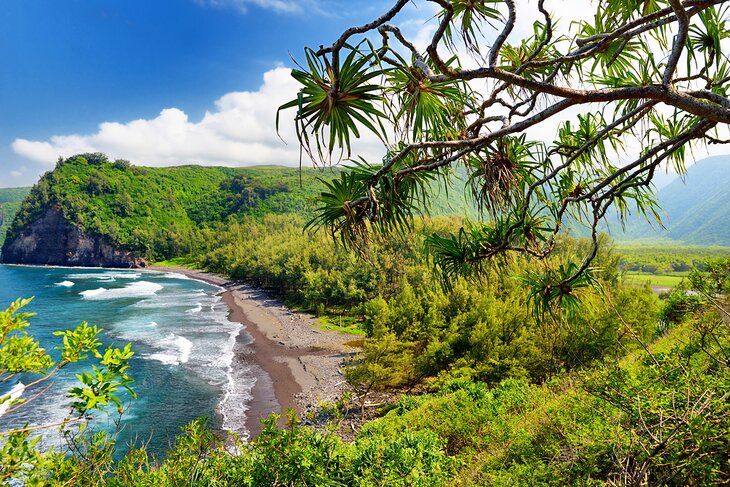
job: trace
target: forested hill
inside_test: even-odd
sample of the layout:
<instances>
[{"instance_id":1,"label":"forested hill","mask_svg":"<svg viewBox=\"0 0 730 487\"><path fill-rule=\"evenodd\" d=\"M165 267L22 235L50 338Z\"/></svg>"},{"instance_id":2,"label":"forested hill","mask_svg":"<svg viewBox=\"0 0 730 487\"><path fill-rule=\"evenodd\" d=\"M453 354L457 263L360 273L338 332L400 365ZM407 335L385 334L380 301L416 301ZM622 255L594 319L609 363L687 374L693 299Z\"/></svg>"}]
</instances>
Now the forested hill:
<instances>
[{"instance_id":1,"label":"forested hill","mask_svg":"<svg viewBox=\"0 0 730 487\"><path fill-rule=\"evenodd\" d=\"M55 240L76 239L60 250L73 251L69 246L98 246L101 240L112 248L128 250L136 257L147 259L159 259L186 254L203 244L212 228L232 216L243 214L281 213L306 211L312 204L313 199L324 187L316 178L328 175L306 168L301 173L295 168L273 167L235 168L188 166L160 168L134 166L123 160L109 161L101 154L86 154L59 161L53 172L46 173L32 189L11 225L3 249L3 261L18 261L16 247L22 243L30 251L39 252L30 248L44 234L58 234ZM80 230L84 235L69 236L70 227ZM26 243L34 232L35 242Z\"/></svg>"},{"instance_id":2,"label":"forested hill","mask_svg":"<svg viewBox=\"0 0 730 487\"><path fill-rule=\"evenodd\" d=\"M666 230L658 232L672 239L694 244L713 245L730 245L730 171L730 156L718 156L702 160L688 168L685 178L676 180L658 192L659 203L666 214ZM645 226L636 228L632 233L632 237L650 237L656 235L657 230Z\"/></svg>"},{"instance_id":3,"label":"forested hill","mask_svg":"<svg viewBox=\"0 0 730 487\"><path fill-rule=\"evenodd\" d=\"M22 202L27 196L31 189L30 187L24 187L20 188L0 188L0 245L1 247L5 239L5 235L15 215L20 207Z\"/></svg>"},{"instance_id":4,"label":"forested hill","mask_svg":"<svg viewBox=\"0 0 730 487\"><path fill-rule=\"evenodd\" d=\"M660 214L664 228L655 223L649 224L645 218L640 219L633 214L627 219L625 229L613 220L609 220L609 225L604 227L616 241L631 241L639 239L667 239L693 245L717 245L730 246L730 168L730 155L712 157L701 160L689 167L684 177L675 179L658 191L657 198L661 209ZM580 236L587 236L587 231L577 227L575 233Z\"/></svg>"},{"instance_id":5,"label":"forested hill","mask_svg":"<svg viewBox=\"0 0 730 487\"><path fill-rule=\"evenodd\" d=\"M102 154L83 154L59 161L53 171L45 174L31 190L9 229L0 259L4 262L37 264L136 266L145 262L201 253L216 237L216 232L231 219L277 213L311 214L316 198L325 188L320 178L326 180L336 177L337 169L304 169L269 166L239 168L188 166L158 168L135 166L124 160L110 161ZM463 213L465 207L463 195L444 191L433 200L434 214Z\"/></svg>"},{"instance_id":6,"label":"forested hill","mask_svg":"<svg viewBox=\"0 0 730 487\"><path fill-rule=\"evenodd\" d=\"M704 245L730 245L730 168L730 156L717 156L701 160L689 167L684 178L678 178L660 190L657 196L661 210L662 221L665 226L664 230L657 225L651 226L644 220L630 220L624 233L617 225L611 227L611 235L618 240L633 240L643 238L666 238L691 244Z\"/></svg>"}]
</instances>

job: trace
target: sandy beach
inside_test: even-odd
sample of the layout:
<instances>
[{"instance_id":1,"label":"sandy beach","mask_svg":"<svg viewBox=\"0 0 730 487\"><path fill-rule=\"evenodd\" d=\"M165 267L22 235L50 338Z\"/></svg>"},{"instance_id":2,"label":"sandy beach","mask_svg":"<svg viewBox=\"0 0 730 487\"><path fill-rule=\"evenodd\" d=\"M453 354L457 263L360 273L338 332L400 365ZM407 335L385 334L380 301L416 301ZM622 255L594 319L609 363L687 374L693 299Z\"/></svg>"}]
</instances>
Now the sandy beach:
<instances>
[{"instance_id":1,"label":"sandy beach","mask_svg":"<svg viewBox=\"0 0 730 487\"><path fill-rule=\"evenodd\" d=\"M335 401L346 391L346 383L342 374L342 366L358 349L349 345L355 337L339 333L319 330L317 319L310 315L288 309L276 298L265 291L203 271L174 267L150 266L148 270L180 273L194 279L205 281L223 288L222 298L229 308L229 320L243 324L245 331L239 335L234 361L255 368L257 378L246 415L246 428L252 438L262 431L261 420L273 413L282 413L280 424L285 424L284 412L291 408L295 409L301 417L321 403Z\"/></svg>"}]
</instances>

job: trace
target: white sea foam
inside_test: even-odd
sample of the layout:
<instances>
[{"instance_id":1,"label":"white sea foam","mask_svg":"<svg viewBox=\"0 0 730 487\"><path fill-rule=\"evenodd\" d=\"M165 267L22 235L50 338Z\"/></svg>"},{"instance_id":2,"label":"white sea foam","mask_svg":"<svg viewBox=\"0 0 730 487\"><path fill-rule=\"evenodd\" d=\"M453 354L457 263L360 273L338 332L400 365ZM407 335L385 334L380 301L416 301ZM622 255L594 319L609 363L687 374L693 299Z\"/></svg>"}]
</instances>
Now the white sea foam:
<instances>
[{"instance_id":1,"label":"white sea foam","mask_svg":"<svg viewBox=\"0 0 730 487\"><path fill-rule=\"evenodd\" d=\"M172 333L155 343L157 345L166 349L149 355L148 358L155 360L168 365L178 365L187 363L189 359L194 346L191 341L184 337Z\"/></svg>"},{"instance_id":2,"label":"white sea foam","mask_svg":"<svg viewBox=\"0 0 730 487\"><path fill-rule=\"evenodd\" d=\"M229 310L218 293L222 288L206 284L199 287L189 281L198 281L176 273L140 274L115 272L85 273L78 276L86 286L95 281L100 288L81 292L85 300L105 300L134 297L138 299L124 307L123 318L106 324L107 331L117 340L129 341L136 345L140 358L175 367L180 367L195 375L220 391L217 409L224 429L237 432L243 437L247 436L245 421L253 387L256 379L250 366L238 359L235 350L238 345L237 338L243 327L228 320ZM111 279L136 279L141 275L143 279L115 283ZM71 279L77 277L73 274L65 277ZM173 282L184 278L186 282ZM161 278L170 280L157 281Z\"/></svg>"},{"instance_id":3,"label":"white sea foam","mask_svg":"<svg viewBox=\"0 0 730 487\"><path fill-rule=\"evenodd\" d=\"M179 365L179 363L177 355L173 353L158 352L158 353L151 354L146 357L151 360L154 360L163 364L168 365Z\"/></svg>"},{"instance_id":4,"label":"white sea foam","mask_svg":"<svg viewBox=\"0 0 730 487\"><path fill-rule=\"evenodd\" d=\"M4 415L10 407L12 401L19 399L22 395L24 391L26 386L22 382L18 382L6 395L0 396L0 400L3 400L0 404L0 416Z\"/></svg>"},{"instance_id":5,"label":"white sea foam","mask_svg":"<svg viewBox=\"0 0 730 487\"><path fill-rule=\"evenodd\" d=\"M75 285L75 283L71 281L65 280L64 281L56 283L55 284L56 286L67 287L71 287Z\"/></svg>"},{"instance_id":6,"label":"white sea foam","mask_svg":"<svg viewBox=\"0 0 730 487\"><path fill-rule=\"evenodd\" d=\"M223 396L218 404L217 409L222 419L222 429L229 431L238 433L243 439L248 439L249 433L245 428L248 406L252 398L252 390L256 381L250 366L234 359L231 363L227 371L228 382L224 388L224 392Z\"/></svg>"},{"instance_id":7,"label":"white sea foam","mask_svg":"<svg viewBox=\"0 0 730 487\"><path fill-rule=\"evenodd\" d=\"M223 387L223 394L217 406L217 410L222 420L222 429L237 433L244 439L248 438L249 433L245 427L248 407L252 397L251 393L256 381L251 366L241 361L236 354L236 350L239 345L237 338L243 328L238 323L234 323L228 320L228 308L221 301L221 296L213 296L214 301L206 315L218 324L220 331L228 331L228 339L219 345L215 358L206 365L213 370L225 371L225 377Z\"/></svg>"},{"instance_id":8,"label":"white sea foam","mask_svg":"<svg viewBox=\"0 0 730 487\"><path fill-rule=\"evenodd\" d=\"M83 291L79 293L82 296L87 299L91 299L107 291L107 289L105 288L100 288L96 289Z\"/></svg>"},{"instance_id":9,"label":"white sea foam","mask_svg":"<svg viewBox=\"0 0 730 487\"><path fill-rule=\"evenodd\" d=\"M180 273L170 272L171 273L166 273L162 276L165 278L168 278L182 280L192 280L191 278L185 275Z\"/></svg>"},{"instance_id":10,"label":"white sea foam","mask_svg":"<svg viewBox=\"0 0 730 487\"><path fill-rule=\"evenodd\" d=\"M114 288L108 289L102 288L86 291L79 293L87 299L108 299L129 298L150 296L155 294L159 291L163 289L163 285L147 281L138 281L121 288Z\"/></svg>"},{"instance_id":11,"label":"white sea foam","mask_svg":"<svg viewBox=\"0 0 730 487\"><path fill-rule=\"evenodd\" d=\"M192 292L168 294L156 294L140 301L133 305L134 308L153 309L166 309L172 307L183 307L188 308L191 306L196 306L198 302L205 302L209 299L207 294L201 290Z\"/></svg>"},{"instance_id":12,"label":"white sea foam","mask_svg":"<svg viewBox=\"0 0 730 487\"><path fill-rule=\"evenodd\" d=\"M105 271L104 272L75 273L66 275L64 279L75 279L73 280L84 279L139 279L143 274L135 272Z\"/></svg>"},{"instance_id":13,"label":"white sea foam","mask_svg":"<svg viewBox=\"0 0 730 487\"><path fill-rule=\"evenodd\" d=\"M235 323L227 322L233 326L229 328L228 339L224 343L221 352L217 354L217 356L210 364L211 367L226 369L228 375L230 375L230 371L235 355L234 351L237 337L241 329L240 325Z\"/></svg>"}]
</instances>

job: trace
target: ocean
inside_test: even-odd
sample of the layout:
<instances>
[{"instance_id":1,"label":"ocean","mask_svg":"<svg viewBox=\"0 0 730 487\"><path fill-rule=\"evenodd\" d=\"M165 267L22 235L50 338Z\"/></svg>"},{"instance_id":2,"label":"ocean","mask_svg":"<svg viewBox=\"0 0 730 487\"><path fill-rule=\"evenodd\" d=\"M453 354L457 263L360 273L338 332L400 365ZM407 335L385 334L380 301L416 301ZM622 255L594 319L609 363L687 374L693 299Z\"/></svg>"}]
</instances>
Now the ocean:
<instances>
[{"instance_id":1,"label":"ocean","mask_svg":"<svg viewBox=\"0 0 730 487\"><path fill-rule=\"evenodd\" d=\"M105 347L111 344L120 347L130 342L135 353L130 370L138 400L124 395L127 408L121 419L117 445L122 453L130 443L148 444L148 450L159 456L164 455L184 425L202 416L208 417L211 429L233 431L245 438L248 434L245 428L246 411L256 376L245 364L234 360L234 351L244 345L248 335L240 324L228 321L228 308L221 301L221 288L174 273L147 271L7 266L0 265L0 307L4 309L17 298L35 297L24 310L36 313L28 330L57 361L59 354L53 347L59 345L59 338L53 335L53 331L73 328L83 321L103 328L101 339ZM49 390L17 411L0 415L0 430L57 422L67 417L69 400L64 392L79 383L75 376L81 368L69 365L55 377ZM57 428L46 428L41 433L41 448L65 449L65 444ZM92 428L115 431L118 415L112 406L109 414L95 414ZM38 376L25 375L0 384L0 396L29 383ZM31 399L37 391L25 390L22 397Z\"/></svg>"}]
</instances>

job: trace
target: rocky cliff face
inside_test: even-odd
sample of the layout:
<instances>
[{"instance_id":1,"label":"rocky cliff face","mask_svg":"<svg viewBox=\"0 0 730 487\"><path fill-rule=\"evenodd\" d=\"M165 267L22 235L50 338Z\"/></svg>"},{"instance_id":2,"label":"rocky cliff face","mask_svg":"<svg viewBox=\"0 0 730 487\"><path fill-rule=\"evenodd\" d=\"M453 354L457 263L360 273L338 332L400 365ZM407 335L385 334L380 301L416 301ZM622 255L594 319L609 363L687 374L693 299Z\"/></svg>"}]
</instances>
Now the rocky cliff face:
<instances>
[{"instance_id":1,"label":"rocky cliff face","mask_svg":"<svg viewBox=\"0 0 730 487\"><path fill-rule=\"evenodd\" d=\"M88 234L65 220L59 209L50 208L38 219L23 230L19 236L4 243L0 257L0 262L5 263L39 265L86 266L90 267L142 267L146 264L143 259L135 257L128 251L118 250L99 236Z\"/></svg>"}]
</instances>

